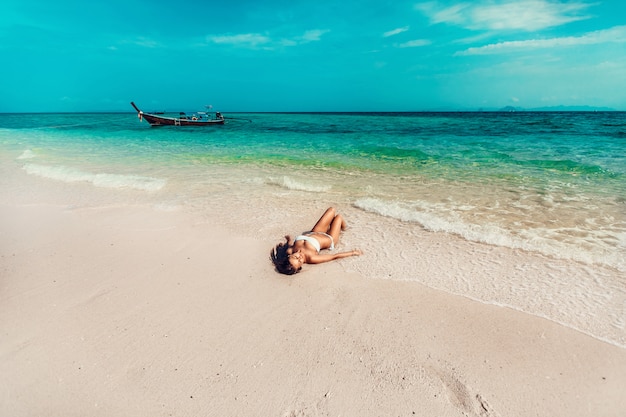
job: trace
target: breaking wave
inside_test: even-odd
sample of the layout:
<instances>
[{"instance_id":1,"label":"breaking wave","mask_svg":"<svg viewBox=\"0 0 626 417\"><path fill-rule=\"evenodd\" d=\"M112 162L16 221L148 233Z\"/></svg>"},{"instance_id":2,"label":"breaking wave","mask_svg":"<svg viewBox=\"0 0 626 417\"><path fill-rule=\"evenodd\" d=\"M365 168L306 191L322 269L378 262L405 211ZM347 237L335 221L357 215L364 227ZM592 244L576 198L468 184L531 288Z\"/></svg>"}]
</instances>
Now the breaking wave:
<instances>
[{"instance_id":1,"label":"breaking wave","mask_svg":"<svg viewBox=\"0 0 626 417\"><path fill-rule=\"evenodd\" d=\"M501 225L469 223L442 209L437 213L429 212L427 208L415 204L387 201L374 198L361 198L354 203L355 207L365 211L406 222L419 224L427 231L450 233L461 237L465 240L541 253L554 258L569 259L589 264L596 263L605 265L621 271L626 271L623 255L623 246L619 244L612 248L601 246L599 241L595 247L590 246L586 240L576 241L576 231L571 231L570 241L564 241L557 238L548 230L544 228L536 228L514 232ZM626 237L622 234L617 234L614 239L622 242L626 241Z\"/></svg>"},{"instance_id":2,"label":"breaking wave","mask_svg":"<svg viewBox=\"0 0 626 417\"><path fill-rule=\"evenodd\" d=\"M128 175L101 173L91 173L82 171L74 168L63 166L49 166L34 164L27 164L22 168L29 174L70 183L73 182L88 182L98 187L113 188L129 188L146 191L157 191L163 188L167 180L155 178L135 175Z\"/></svg>"},{"instance_id":3,"label":"breaking wave","mask_svg":"<svg viewBox=\"0 0 626 417\"><path fill-rule=\"evenodd\" d=\"M312 192L327 192L333 187L329 185L319 185L309 184L297 181L290 178L286 176L278 179L274 178L268 181L269 184L279 186L290 190Z\"/></svg>"},{"instance_id":4,"label":"breaking wave","mask_svg":"<svg viewBox=\"0 0 626 417\"><path fill-rule=\"evenodd\" d=\"M17 158L18 160L29 159L35 158L35 155L31 150L27 149L18 157Z\"/></svg>"}]
</instances>

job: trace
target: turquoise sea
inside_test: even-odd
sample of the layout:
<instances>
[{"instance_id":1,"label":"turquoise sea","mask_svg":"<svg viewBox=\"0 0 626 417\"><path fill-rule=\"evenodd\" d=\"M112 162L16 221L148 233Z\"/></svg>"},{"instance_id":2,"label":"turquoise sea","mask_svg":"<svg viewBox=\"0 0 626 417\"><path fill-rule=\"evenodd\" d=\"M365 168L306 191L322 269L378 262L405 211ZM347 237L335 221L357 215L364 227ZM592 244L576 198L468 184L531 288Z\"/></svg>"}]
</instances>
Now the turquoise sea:
<instances>
[{"instance_id":1,"label":"turquoise sea","mask_svg":"<svg viewBox=\"0 0 626 417\"><path fill-rule=\"evenodd\" d=\"M194 210L244 234L279 241L283 234L306 230L327 205L336 205L352 223L344 244L362 248L367 254L358 261L346 262L347 268L370 277L410 280L489 303L505 305L552 319L613 343L626 346L626 176L626 112L334 113L297 114L245 113L226 114L226 125L200 128L163 127L153 128L130 112L110 114L0 114L0 147L5 175L2 193L20 201L37 199L19 177L24 175L31 181L63 187L65 203L77 208L124 204L148 204L159 210ZM476 265L455 265L463 274L424 272L425 255L440 263L436 247L445 243L464 253L471 252ZM537 272L529 262L516 260L521 255L544 262Z\"/></svg>"}]
</instances>

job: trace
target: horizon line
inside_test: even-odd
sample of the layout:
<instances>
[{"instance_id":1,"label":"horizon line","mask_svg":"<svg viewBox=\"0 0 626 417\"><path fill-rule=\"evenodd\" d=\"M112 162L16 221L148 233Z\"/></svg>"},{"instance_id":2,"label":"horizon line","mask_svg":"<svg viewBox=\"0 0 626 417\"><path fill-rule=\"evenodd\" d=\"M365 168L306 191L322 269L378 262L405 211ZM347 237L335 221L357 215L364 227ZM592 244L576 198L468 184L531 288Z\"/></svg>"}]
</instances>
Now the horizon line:
<instances>
[{"instance_id":1,"label":"horizon line","mask_svg":"<svg viewBox=\"0 0 626 417\"><path fill-rule=\"evenodd\" d=\"M557 113L571 112L572 113L581 113L626 112L626 110L622 110L605 107L577 106L554 106L556 107L520 108L480 109L471 110L465 109L442 109L420 110L361 110L357 111L349 110L325 111L245 111L239 110L235 111L217 110L222 113L239 114L337 114L394 114L429 113L530 113L535 112L548 113L552 112ZM16 111L0 112L1 115L51 114L133 114L137 112L133 110L128 111L114 110L94 110L92 111L34 111L30 112L22 111ZM156 111L155 109L154 113L179 113L179 111ZM152 112L144 111L144 113L153 114ZM194 112L189 109L188 112Z\"/></svg>"}]
</instances>

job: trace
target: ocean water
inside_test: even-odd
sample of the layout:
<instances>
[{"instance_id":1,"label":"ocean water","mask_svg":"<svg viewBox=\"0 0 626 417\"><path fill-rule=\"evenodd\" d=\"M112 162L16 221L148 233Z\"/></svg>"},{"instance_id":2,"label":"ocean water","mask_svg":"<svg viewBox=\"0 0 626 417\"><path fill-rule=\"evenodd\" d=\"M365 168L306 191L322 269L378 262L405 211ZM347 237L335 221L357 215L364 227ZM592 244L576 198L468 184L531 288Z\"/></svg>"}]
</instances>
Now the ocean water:
<instances>
[{"instance_id":1,"label":"ocean water","mask_svg":"<svg viewBox=\"0 0 626 417\"><path fill-rule=\"evenodd\" d=\"M158 210L192 210L242 234L278 241L285 234L309 229L327 205L336 205L352 224L341 245L363 248L365 256L345 262L346 268L372 278L409 280L488 303L503 305L554 320L620 346L626 345L626 112L577 113L488 113L226 114L227 124L203 128L151 127L133 114L70 114L0 115L0 149L5 171L23 174L39 184L63 185L65 203L77 208L147 203ZM27 186L4 179L4 186L11 195L33 198Z\"/></svg>"}]
</instances>

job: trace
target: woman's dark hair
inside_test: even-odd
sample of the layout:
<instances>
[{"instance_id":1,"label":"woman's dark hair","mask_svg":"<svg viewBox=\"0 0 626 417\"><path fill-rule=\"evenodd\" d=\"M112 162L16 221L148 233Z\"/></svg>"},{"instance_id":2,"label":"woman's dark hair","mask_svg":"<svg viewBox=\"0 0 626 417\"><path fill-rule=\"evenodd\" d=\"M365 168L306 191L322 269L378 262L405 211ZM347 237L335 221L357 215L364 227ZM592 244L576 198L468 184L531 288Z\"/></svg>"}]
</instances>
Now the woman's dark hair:
<instances>
[{"instance_id":1,"label":"woman's dark hair","mask_svg":"<svg viewBox=\"0 0 626 417\"><path fill-rule=\"evenodd\" d=\"M273 248L270 254L270 258L274 265L277 272L288 275L292 275L300 271L301 268L296 271L289 262L289 258L287 253L287 249L289 248L287 237L286 242L280 243Z\"/></svg>"}]
</instances>

